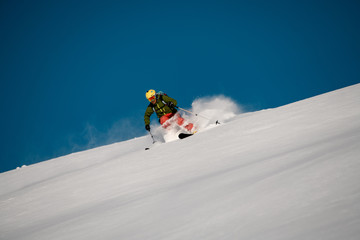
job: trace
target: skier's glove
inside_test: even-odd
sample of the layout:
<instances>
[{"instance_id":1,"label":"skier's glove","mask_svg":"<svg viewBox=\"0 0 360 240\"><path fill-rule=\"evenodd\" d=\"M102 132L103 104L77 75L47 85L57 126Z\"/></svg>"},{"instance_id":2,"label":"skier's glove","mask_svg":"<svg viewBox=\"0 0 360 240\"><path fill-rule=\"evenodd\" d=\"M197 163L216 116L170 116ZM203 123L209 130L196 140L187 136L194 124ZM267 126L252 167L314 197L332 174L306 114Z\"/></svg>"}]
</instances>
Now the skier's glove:
<instances>
[{"instance_id":1,"label":"skier's glove","mask_svg":"<svg viewBox=\"0 0 360 240\"><path fill-rule=\"evenodd\" d=\"M173 102L169 102L168 105L170 108L174 108L175 106Z\"/></svg>"},{"instance_id":2,"label":"skier's glove","mask_svg":"<svg viewBox=\"0 0 360 240\"><path fill-rule=\"evenodd\" d=\"M150 125L145 125L145 129L148 131L150 131Z\"/></svg>"}]
</instances>

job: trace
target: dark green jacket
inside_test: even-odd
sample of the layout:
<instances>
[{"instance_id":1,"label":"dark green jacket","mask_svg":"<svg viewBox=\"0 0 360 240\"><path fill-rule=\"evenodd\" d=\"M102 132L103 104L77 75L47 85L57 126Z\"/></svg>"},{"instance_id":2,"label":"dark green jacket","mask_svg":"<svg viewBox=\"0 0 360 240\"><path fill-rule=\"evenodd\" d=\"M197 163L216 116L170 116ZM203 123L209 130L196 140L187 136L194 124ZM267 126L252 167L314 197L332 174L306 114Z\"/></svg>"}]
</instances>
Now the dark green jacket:
<instances>
[{"instance_id":1,"label":"dark green jacket","mask_svg":"<svg viewBox=\"0 0 360 240\"><path fill-rule=\"evenodd\" d=\"M157 99L155 104L150 103L146 109L144 117L145 125L149 125L150 123L150 117L154 112L155 111L159 119L163 116L169 113L175 113L177 110L166 105L167 103L172 102L173 102L175 106L177 105L177 101L174 99L166 95L156 95L156 99Z\"/></svg>"}]
</instances>

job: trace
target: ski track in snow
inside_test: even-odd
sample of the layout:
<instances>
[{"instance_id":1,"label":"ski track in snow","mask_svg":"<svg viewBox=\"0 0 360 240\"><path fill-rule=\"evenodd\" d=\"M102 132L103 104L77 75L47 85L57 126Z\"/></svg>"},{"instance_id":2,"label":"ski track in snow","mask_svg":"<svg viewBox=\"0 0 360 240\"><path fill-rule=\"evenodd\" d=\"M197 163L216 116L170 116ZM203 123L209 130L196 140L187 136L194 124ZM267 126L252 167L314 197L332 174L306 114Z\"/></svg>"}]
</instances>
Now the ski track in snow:
<instances>
[{"instance_id":1,"label":"ski track in snow","mask_svg":"<svg viewBox=\"0 0 360 240\"><path fill-rule=\"evenodd\" d=\"M193 136L182 140L175 140L174 136L168 136L167 144L157 144L148 151L143 150L152 144L150 135L73 154L0 174L0 239L75 239L79 240L100 239L155 239L290 239L294 240L313 239L360 239L360 84L349 87L277 108L240 114L241 110L225 97L219 98L200 99L194 102L192 111L208 116L212 120L218 115L225 116L218 127L210 121L187 117L198 124L200 131ZM154 134L160 138L162 129L153 126ZM225 103L224 112L218 112Z\"/></svg>"}]
</instances>

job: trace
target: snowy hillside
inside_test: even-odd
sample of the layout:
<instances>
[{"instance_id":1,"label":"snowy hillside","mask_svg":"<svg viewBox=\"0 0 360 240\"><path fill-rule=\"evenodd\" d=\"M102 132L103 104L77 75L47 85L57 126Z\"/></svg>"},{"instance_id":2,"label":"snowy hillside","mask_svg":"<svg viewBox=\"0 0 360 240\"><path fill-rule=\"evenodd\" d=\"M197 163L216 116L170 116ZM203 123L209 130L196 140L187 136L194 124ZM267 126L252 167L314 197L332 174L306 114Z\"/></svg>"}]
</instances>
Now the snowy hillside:
<instances>
[{"instance_id":1,"label":"snowy hillside","mask_svg":"<svg viewBox=\"0 0 360 240\"><path fill-rule=\"evenodd\" d=\"M157 145L145 152L144 147L151 145L151 138L147 136L70 155L0 174L0 239L48 240L69 239L84 240L95 239L154 240L167 239L230 239L285 239L289 240L320 239L360 239L360 84L274 109L238 115L222 124L200 132L189 138Z\"/></svg>"}]
</instances>

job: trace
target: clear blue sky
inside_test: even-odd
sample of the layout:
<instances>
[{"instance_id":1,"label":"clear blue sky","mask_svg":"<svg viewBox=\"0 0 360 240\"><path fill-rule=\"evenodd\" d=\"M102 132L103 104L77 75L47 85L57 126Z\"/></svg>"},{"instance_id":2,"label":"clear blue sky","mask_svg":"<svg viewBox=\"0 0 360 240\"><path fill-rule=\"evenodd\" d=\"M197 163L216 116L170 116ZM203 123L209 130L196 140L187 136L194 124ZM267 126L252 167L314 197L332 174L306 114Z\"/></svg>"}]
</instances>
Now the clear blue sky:
<instances>
[{"instance_id":1,"label":"clear blue sky","mask_svg":"<svg viewBox=\"0 0 360 240\"><path fill-rule=\"evenodd\" d=\"M144 96L147 89L163 90L176 99L182 107L189 108L193 100L200 97L224 94L251 111L276 107L360 82L360 1L255 1L229 1L223 0L211 1L99 1L57 1L47 0L22 1L2 0L0 4L0 45L1 113L0 172L104 144L128 139L146 134L143 121L143 114L148 103Z\"/></svg>"}]
</instances>

